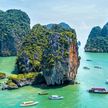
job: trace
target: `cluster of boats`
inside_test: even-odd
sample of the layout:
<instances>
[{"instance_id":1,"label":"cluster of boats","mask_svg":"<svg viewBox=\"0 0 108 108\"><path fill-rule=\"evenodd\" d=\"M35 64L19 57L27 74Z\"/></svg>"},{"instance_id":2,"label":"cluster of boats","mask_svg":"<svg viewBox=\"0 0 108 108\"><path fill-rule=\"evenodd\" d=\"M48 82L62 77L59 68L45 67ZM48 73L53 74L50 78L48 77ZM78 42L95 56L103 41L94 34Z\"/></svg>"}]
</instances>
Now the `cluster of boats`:
<instances>
[{"instance_id":1,"label":"cluster of boats","mask_svg":"<svg viewBox=\"0 0 108 108\"><path fill-rule=\"evenodd\" d=\"M102 67L98 66L94 66L94 68L98 69L102 69ZM84 66L83 69L90 70L90 68L86 66Z\"/></svg>"},{"instance_id":2,"label":"cluster of boats","mask_svg":"<svg viewBox=\"0 0 108 108\"><path fill-rule=\"evenodd\" d=\"M98 66L94 66L94 68L98 69L102 69L102 67ZM84 66L83 69L90 70L90 68L86 66ZM91 62L93 60L87 59L85 60Z\"/></svg>"},{"instance_id":3,"label":"cluster of boats","mask_svg":"<svg viewBox=\"0 0 108 108\"><path fill-rule=\"evenodd\" d=\"M24 102L20 104L20 106L24 107L36 105L40 102L31 101L27 101L29 102ZM48 97L48 99L53 100L60 100L64 98L63 96L56 95L52 95ZM48 92L44 91L37 93L40 95L48 95Z\"/></svg>"},{"instance_id":4,"label":"cluster of boats","mask_svg":"<svg viewBox=\"0 0 108 108\"><path fill-rule=\"evenodd\" d=\"M100 87L95 87L97 88L92 88L87 91L90 93L95 93L104 94L108 94L108 90L106 88ZM94 66L94 68L98 69L102 69L102 67L98 66ZM89 70L90 68L86 66L84 66L83 69ZM88 59L85 61L91 61L93 60ZM105 83L108 84L108 80L107 79Z\"/></svg>"},{"instance_id":5,"label":"cluster of boats","mask_svg":"<svg viewBox=\"0 0 108 108\"><path fill-rule=\"evenodd\" d=\"M106 88L98 87L96 88L92 88L88 90L89 93L93 93L104 94L108 94L108 90ZM27 101L29 102L24 102L19 105L23 107L36 105L40 102L35 101L37 102L33 101ZM48 99L53 100L60 100L64 98L63 96L56 95L52 95L48 97ZM48 92L44 91L37 93L40 95L48 95ZM105 83L108 84L108 80L107 79Z\"/></svg>"}]
</instances>

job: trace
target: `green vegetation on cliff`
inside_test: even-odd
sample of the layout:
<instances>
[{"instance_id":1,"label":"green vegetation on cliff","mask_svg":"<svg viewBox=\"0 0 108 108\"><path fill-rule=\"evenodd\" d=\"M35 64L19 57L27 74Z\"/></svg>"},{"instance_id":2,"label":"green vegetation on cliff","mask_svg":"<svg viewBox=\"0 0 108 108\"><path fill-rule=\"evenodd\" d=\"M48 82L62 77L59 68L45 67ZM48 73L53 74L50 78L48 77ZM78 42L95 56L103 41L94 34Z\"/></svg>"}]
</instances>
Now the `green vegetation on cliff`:
<instances>
[{"instance_id":1,"label":"green vegetation on cliff","mask_svg":"<svg viewBox=\"0 0 108 108\"><path fill-rule=\"evenodd\" d=\"M22 43L23 38L30 32L30 20L27 14L26 13L21 11L21 10L12 9L10 10L5 11L7 12L0 11L0 56L13 56L17 55L17 52L20 47Z\"/></svg>"},{"instance_id":2,"label":"green vegetation on cliff","mask_svg":"<svg viewBox=\"0 0 108 108\"><path fill-rule=\"evenodd\" d=\"M19 74L12 74L7 77L9 79L3 84L2 88L3 90L6 89L11 90L12 89L16 89L20 87L33 84L33 83L35 80L35 78L36 80L39 74L35 72L36 73L32 72L29 72L31 73Z\"/></svg>"},{"instance_id":3,"label":"green vegetation on cliff","mask_svg":"<svg viewBox=\"0 0 108 108\"><path fill-rule=\"evenodd\" d=\"M29 72L31 73L19 74L12 74L9 76L8 77L9 80L15 80L19 81L27 79L33 79L39 74L35 72Z\"/></svg>"},{"instance_id":4,"label":"green vegetation on cliff","mask_svg":"<svg viewBox=\"0 0 108 108\"><path fill-rule=\"evenodd\" d=\"M21 72L38 71L42 70L41 69L41 65L42 67L41 63L43 58L43 53L45 49L50 49L51 46L49 45L49 41L53 41L53 40L49 38L52 37L56 35L59 35L59 43L64 46L62 47L65 48L63 55L64 56L68 56L68 52L66 51L69 47L70 43L69 41L73 41L77 42L75 33L73 32L76 32L72 29L71 28L69 29L64 28L58 24L55 24L51 27L53 28L47 28L47 26L43 26L39 24L36 24L32 29L30 35L28 35L25 39L23 43L20 51L19 51L17 63L18 67L18 70ZM50 66L52 62L53 63L54 60L55 62L55 58L57 59L61 59L62 55L62 49L60 46L59 49L57 51L58 55L55 57L53 54L50 54L48 58L47 56ZM29 66L26 65L28 64Z\"/></svg>"},{"instance_id":5,"label":"green vegetation on cliff","mask_svg":"<svg viewBox=\"0 0 108 108\"><path fill-rule=\"evenodd\" d=\"M41 67L42 55L44 50L47 46L47 38L49 34L51 34L47 29L39 24L38 24L34 26L31 31L30 36L29 34L22 45L21 50L19 51L17 63L18 71L23 72L36 71L40 71Z\"/></svg>"},{"instance_id":6,"label":"green vegetation on cliff","mask_svg":"<svg viewBox=\"0 0 108 108\"><path fill-rule=\"evenodd\" d=\"M48 76L53 76L51 75L55 72L54 78L50 79L51 82L49 84L60 84L63 82L64 78L64 76L66 77L69 71L69 55L70 45L73 44L75 45L74 49L77 55L76 54L76 58L78 55L78 51L76 35L75 30L71 28L66 24L64 23L62 23L58 24L52 24L43 26L39 24L34 25L29 35L26 37L18 54L18 56L16 64L16 70L20 73L36 72L42 72L46 80L46 81L48 85L48 82L46 77ZM57 75L58 72L58 77ZM56 81L54 81L55 79ZM57 80L56 79L57 77Z\"/></svg>"},{"instance_id":7,"label":"green vegetation on cliff","mask_svg":"<svg viewBox=\"0 0 108 108\"><path fill-rule=\"evenodd\" d=\"M91 31L88 38L87 42L85 46L85 51L88 52L102 52L100 53L105 52L105 53L108 52L108 22L107 25L106 23L102 29L98 26L94 27Z\"/></svg>"}]
</instances>

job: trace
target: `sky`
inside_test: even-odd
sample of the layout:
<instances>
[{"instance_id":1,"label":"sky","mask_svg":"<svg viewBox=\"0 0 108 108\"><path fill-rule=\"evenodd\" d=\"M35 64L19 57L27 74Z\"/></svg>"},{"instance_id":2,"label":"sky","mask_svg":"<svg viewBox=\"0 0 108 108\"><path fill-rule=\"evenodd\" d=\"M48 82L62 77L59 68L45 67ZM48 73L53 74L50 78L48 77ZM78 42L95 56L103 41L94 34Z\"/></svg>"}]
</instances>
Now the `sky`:
<instances>
[{"instance_id":1,"label":"sky","mask_svg":"<svg viewBox=\"0 0 108 108\"><path fill-rule=\"evenodd\" d=\"M76 30L78 41L79 39L82 43L82 45L84 45L89 34L92 28L93 27L99 25L97 26L103 27L108 21L108 0L0 0L0 10L7 11L5 10L12 9L19 9L27 13L29 16L31 20L31 27L36 24L38 23L43 24L56 23L65 22L70 25L70 26Z\"/></svg>"}]
</instances>

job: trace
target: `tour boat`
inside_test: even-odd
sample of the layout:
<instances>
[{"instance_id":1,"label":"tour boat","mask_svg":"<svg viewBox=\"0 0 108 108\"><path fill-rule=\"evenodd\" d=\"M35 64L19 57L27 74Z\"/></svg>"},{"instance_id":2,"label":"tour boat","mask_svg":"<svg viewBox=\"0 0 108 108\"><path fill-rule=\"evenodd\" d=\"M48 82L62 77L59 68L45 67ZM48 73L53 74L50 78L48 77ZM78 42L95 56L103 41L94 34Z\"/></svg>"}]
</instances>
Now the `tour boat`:
<instances>
[{"instance_id":1,"label":"tour boat","mask_svg":"<svg viewBox=\"0 0 108 108\"><path fill-rule=\"evenodd\" d=\"M48 92L44 91L37 93L40 95L48 95Z\"/></svg>"},{"instance_id":2,"label":"tour boat","mask_svg":"<svg viewBox=\"0 0 108 108\"><path fill-rule=\"evenodd\" d=\"M104 94L108 94L108 90L107 90L104 88L92 88L87 91L90 93L95 93Z\"/></svg>"},{"instance_id":3,"label":"tour boat","mask_svg":"<svg viewBox=\"0 0 108 108\"><path fill-rule=\"evenodd\" d=\"M49 99L54 100L60 100L64 98L63 96L53 95L52 94L49 98Z\"/></svg>"},{"instance_id":4,"label":"tour boat","mask_svg":"<svg viewBox=\"0 0 108 108\"><path fill-rule=\"evenodd\" d=\"M24 102L19 105L23 107L36 105L40 102L29 101L28 102Z\"/></svg>"}]
</instances>

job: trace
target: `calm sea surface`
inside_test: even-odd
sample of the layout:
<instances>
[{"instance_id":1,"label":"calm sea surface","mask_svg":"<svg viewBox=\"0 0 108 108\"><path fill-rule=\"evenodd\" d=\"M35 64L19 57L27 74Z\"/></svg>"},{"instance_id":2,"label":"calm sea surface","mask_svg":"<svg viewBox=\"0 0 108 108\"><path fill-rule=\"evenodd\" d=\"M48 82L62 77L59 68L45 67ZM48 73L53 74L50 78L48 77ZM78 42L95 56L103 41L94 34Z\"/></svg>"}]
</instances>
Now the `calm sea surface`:
<instances>
[{"instance_id":1,"label":"calm sea surface","mask_svg":"<svg viewBox=\"0 0 108 108\"><path fill-rule=\"evenodd\" d=\"M106 83L105 85L105 80L108 79L108 54L96 53L86 53L82 51L80 51L81 61L80 67L79 67L77 76L76 81L77 81L81 83L78 85L71 85L59 88L51 89L47 89L47 90L49 93L49 95L47 96L39 96L37 93L42 90L41 89L29 86L24 87L16 90L8 91L7 90L3 91L0 90L0 108L20 108L20 106L19 106L21 102L33 100L35 101L39 101L39 103L37 106L27 107L28 108L108 108L108 95L98 94L89 94L86 90L92 87L104 87L108 88L108 86ZM0 60L0 71L2 72L6 72L4 73L9 74L13 71L15 64L16 57L1 57ZM56 94L64 96L64 98L65 99L56 101L52 100L48 100L48 96L53 94ZM86 66L90 68L90 70L84 70L83 67ZM98 69L94 68L94 66L98 66L102 67L102 69ZM86 61L86 59L89 59L93 61ZM0 81L1 83L2 81L2 80Z\"/></svg>"}]
</instances>

